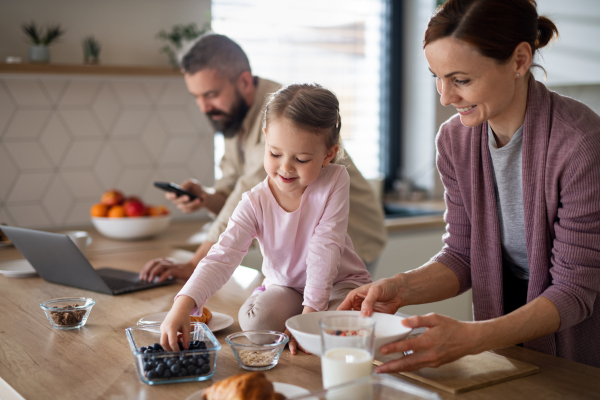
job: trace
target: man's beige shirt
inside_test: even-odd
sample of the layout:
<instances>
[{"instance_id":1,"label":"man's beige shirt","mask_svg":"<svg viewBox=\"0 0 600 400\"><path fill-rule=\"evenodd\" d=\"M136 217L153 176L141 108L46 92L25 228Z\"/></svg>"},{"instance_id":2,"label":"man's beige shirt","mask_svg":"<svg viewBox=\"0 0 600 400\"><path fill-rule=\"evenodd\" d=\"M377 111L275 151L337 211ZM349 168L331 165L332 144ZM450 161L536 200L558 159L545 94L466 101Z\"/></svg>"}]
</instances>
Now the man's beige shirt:
<instances>
[{"instance_id":1,"label":"man's beige shirt","mask_svg":"<svg viewBox=\"0 0 600 400\"><path fill-rule=\"evenodd\" d=\"M222 178L216 182L215 189L227 196L227 200L210 229L207 236L208 241L216 243L220 235L226 229L228 222L243 194L264 180L267 175L263 167L264 147L264 136L262 131L264 115L263 110L269 95L279 89L280 85L271 81L258 78L255 99L243 122L241 133L232 138L226 138L224 155L219 165L223 174ZM369 184L353 163L351 157L347 156L339 163L346 166L350 179L350 211L348 227L348 231L356 252L362 260L368 263L374 261L384 248L387 238L382 209L375 196Z\"/></svg>"}]
</instances>

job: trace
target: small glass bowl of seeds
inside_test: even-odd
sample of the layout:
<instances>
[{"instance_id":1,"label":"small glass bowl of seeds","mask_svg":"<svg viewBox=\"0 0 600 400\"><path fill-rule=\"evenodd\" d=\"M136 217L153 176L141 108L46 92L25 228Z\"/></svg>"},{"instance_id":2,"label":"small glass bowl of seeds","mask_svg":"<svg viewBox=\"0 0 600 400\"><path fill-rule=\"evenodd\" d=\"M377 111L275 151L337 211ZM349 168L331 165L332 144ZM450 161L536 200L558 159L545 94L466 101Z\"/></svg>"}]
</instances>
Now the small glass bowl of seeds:
<instances>
[{"instance_id":1,"label":"small glass bowl of seeds","mask_svg":"<svg viewBox=\"0 0 600 400\"><path fill-rule=\"evenodd\" d=\"M54 328L62 330L77 329L83 327L87 320L92 308L95 304L94 300L90 298L80 297L64 298L50 300L39 304L44 311L48 320Z\"/></svg>"},{"instance_id":2,"label":"small glass bowl of seeds","mask_svg":"<svg viewBox=\"0 0 600 400\"><path fill-rule=\"evenodd\" d=\"M241 368L253 371L258 371L269 370L276 366L283 350L289 339L287 335L278 331L255 330L235 333L226 337L226 341L230 346Z\"/></svg>"}]
</instances>

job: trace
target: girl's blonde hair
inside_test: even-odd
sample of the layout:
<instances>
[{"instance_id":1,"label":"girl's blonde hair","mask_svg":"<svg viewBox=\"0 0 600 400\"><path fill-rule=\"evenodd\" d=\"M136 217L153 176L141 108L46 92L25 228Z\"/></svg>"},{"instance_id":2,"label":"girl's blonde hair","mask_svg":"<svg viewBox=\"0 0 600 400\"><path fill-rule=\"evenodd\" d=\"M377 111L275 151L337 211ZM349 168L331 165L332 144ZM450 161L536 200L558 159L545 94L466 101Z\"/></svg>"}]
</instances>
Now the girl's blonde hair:
<instances>
[{"instance_id":1,"label":"girl's blonde hair","mask_svg":"<svg viewBox=\"0 0 600 400\"><path fill-rule=\"evenodd\" d=\"M340 134L342 123L339 111L339 101L333 92L317 84L291 84L270 95L269 100L265 108L264 128L267 129L270 123L283 117L292 122L298 127L312 132L324 138L327 149L337 144L339 148L333 162L343 159L343 149Z\"/></svg>"}]
</instances>

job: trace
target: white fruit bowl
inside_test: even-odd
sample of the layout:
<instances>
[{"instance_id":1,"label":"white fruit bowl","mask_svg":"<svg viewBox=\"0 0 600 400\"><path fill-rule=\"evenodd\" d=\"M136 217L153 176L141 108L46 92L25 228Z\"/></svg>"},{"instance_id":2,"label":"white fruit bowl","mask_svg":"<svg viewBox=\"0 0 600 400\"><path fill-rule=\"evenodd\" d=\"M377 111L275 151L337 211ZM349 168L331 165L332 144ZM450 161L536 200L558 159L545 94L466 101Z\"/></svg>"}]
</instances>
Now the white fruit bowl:
<instances>
[{"instance_id":1,"label":"white fruit bowl","mask_svg":"<svg viewBox=\"0 0 600 400\"><path fill-rule=\"evenodd\" d=\"M286 326L297 341L301 347L313 354L322 355L319 321L324 317L335 316L360 315L360 311L326 311L320 312L301 314L288 319L286 322ZM401 321L405 318L399 316L381 313L373 313L371 317L375 319L375 358L381 355L380 350L383 345L405 339L410 333L412 329L404 326Z\"/></svg>"},{"instance_id":2,"label":"white fruit bowl","mask_svg":"<svg viewBox=\"0 0 600 400\"><path fill-rule=\"evenodd\" d=\"M165 230L171 222L171 215L165 215L163 216L153 216L129 218L118 218L96 217L91 218L93 224L98 231L103 235L110 238L120 240L133 240L146 238L154 236Z\"/></svg>"}]
</instances>

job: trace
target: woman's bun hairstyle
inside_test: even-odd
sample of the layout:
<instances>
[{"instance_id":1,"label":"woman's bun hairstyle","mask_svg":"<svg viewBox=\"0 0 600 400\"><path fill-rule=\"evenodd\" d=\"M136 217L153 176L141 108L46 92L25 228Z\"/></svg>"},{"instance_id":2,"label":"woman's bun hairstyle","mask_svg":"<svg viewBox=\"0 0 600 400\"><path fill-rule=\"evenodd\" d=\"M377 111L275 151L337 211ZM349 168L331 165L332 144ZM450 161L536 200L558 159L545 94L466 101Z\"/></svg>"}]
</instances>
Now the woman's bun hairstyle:
<instances>
[{"instance_id":1,"label":"woman's bun hairstyle","mask_svg":"<svg viewBox=\"0 0 600 400\"><path fill-rule=\"evenodd\" d=\"M554 23L548 18L544 16L538 16L538 34L537 39L535 43L535 50L545 47L547 45L553 40L558 37L558 30Z\"/></svg>"}]
</instances>

